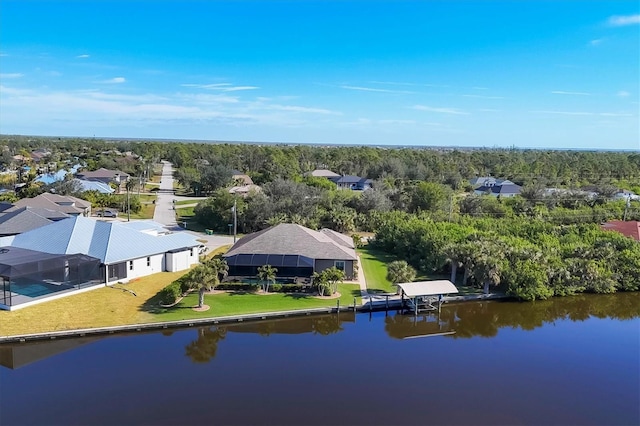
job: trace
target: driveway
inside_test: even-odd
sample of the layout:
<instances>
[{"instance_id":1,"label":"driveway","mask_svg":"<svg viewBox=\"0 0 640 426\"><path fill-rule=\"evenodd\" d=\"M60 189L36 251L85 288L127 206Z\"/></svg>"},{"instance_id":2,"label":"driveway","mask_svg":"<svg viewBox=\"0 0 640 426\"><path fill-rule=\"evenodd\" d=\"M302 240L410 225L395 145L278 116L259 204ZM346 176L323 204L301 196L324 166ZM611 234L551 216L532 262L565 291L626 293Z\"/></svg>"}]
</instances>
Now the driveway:
<instances>
[{"instance_id":1,"label":"driveway","mask_svg":"<svg viewBox=\"0 0 640 426\"><path fill-rule=\"evenodd\" d=\"M174 170L171 163L163 160L163 168L161 177L160 188L157 193L157 197L153 220L163 225L168 229L175 232L187 232L197 237L198 239L207 241L203 244L211 251L219 247L233 244L233 237L216 235L207 235L202 233L186 230L177 224L174 207L173 200L193 199L196 203L199 199L203 199L206 197L200 197L196 198L175 196L173 186L174 182L173 175Z\"/></svg>"}]
</instances>

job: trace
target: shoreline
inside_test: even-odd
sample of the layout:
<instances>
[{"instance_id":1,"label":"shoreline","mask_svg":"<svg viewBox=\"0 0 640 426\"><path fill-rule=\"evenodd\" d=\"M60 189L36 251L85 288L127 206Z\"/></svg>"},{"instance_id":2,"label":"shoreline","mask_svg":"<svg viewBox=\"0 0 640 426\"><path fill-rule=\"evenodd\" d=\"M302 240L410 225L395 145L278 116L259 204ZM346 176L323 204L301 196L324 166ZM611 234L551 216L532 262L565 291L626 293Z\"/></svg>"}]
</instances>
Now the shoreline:
<instances>
[{"instance_id":1,"label":"shoreline","mask_svg":"<svg viewBox=\"0 0 640 426\"><path fill-rule=\"evenodd\" d=\"M259 321L273 319L346 312L366 312L381 311L389 309L398 309L401 305L400 299L390 297L387 302L387 295L370 295L370 298L365 295L363 299L370 299L366 304L341 306L337 303L334 307L309 308L296 310L234 315L181 320L132 324L125 324L114 326L79 329L74 329L8 336L0 336L0 345L11 343L21 343L91 336L108 335L119 333L150 331L212 325ZM510 298L503 294L492 293L488 294L444 297L444 303L456 303L474 301L508 299ZM372 300L374 296L377 300Z\"/></svg>"}]
</instances>

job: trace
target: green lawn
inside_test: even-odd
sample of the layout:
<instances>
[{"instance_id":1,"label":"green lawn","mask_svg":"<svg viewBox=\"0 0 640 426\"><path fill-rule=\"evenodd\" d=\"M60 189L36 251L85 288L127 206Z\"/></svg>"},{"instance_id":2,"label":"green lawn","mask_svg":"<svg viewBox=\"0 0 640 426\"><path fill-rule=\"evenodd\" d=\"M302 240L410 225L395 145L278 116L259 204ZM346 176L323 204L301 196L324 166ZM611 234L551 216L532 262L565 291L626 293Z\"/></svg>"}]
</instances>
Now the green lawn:
<instances>
[{"instance_id":1,"label":"green lawn","mask_svg":"<svg viewBox=\"0 0 640 426\"><path fill-rule=\"evenodd\" d=\"M395 293L396 289L391 282L386 279L387 269L387 264L398 259L396 257L385 252L364 246L363 248L358 249L364 274L366 279L368 291L372 293L381 292L386 292Z\"/></svg>"},{"instance_id":2,"label":"green lawn","mask_svg":"<svg viewBox=\"0 0 640 426\"><path fill-rule=\"evenodd\" d=\"M159 307L156 296L149 300L142 308L153 315L153 321L166 321L234 315L256 313L336 306L337 299L319 299L309 295L278 293L263 294L247 293L223 293L205 296L205 304L210 306L210 310L203 312L196 312L192 308L197 305L199 295L195 292L190 294L174 307L168 308ZM339 299L342 307L352 306L355 296L357 305L361 303L359 286L350 284L343 284L338 286L338 291L341 295Z\"/></svg>"},{"instance_id":3,"label":"green lawn","mask_svg":"<svg viewBox=\"0 0 640 426\"><path fill-rule=\"evenodd\" d=\"M175 204L178 205L185 205L198 203L203 200L201 199L195 198L192 200L181 200L176 202Z\"/></svg>"}]
</instances>

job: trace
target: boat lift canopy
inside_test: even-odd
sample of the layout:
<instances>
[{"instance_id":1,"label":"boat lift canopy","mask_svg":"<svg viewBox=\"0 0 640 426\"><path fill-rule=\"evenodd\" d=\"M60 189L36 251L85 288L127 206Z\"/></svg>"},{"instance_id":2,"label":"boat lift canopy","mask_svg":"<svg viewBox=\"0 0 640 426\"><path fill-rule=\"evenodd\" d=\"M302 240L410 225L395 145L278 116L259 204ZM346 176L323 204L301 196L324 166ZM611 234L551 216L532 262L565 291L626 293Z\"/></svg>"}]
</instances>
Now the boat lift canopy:
<instances>
[{"instance_id":1,"label":"boat lift canopy","mask_svg":"<svg viewBox=\"0 0 640 426\"><path fill-rule=\"evenodd\" d=\"M435 280L433 281L426 281L406 283L401 283L397 285L401 290L401 294L404 306L404 297L406 296L410 301L415 314L417 314L419 310L418 306L421 301L425 309L430 310L439 309L442 302L442 296L446 294L457 293L459 292L452 282L448 280ZM438 307L432 306L437 301ZM438 296L436 300L434 296Z\"/></svg>"}]
</instances>

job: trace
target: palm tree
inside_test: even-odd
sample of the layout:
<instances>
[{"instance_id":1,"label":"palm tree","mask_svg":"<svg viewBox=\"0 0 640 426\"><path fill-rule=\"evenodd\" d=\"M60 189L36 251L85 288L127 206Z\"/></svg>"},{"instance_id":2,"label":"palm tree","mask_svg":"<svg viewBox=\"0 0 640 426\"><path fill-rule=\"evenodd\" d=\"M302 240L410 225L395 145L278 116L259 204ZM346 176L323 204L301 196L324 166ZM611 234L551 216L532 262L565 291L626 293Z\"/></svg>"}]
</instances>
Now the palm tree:
<instances>
[{"instance_id":1,"label":"palm tree","mask_svg":"<svg viewBox=\"0 0 640 426\"><path fill-rule=\"evenodd\" d=\"M269 284L275 282L276 278L276 274L278 270L270 265L266 264L258 268L258 272L257 276L259 280L263 283L263 288L264 292L268 292Z\"/></svg>"},{"instance_id":2,"label":"palm tree","mask_svg":"<svg viewBox=\"0 0 640 426\"><path fill-rule=\"evenodd\" d=\"M206 264L201 264L193 270L191 277L192 288L197 288L199 293L198 308L202 308L204 304L204 297L205 291L210 290L216 286L219 282L219 277L217 272L213 268Z\"/></svg>"},{"instance_id":3,"label":"palm tree","mask_svg":"<svg viewBox=\"0 0 640 426\"><path fill-rule=\"evenodd\" d=\"M406 261L394 261L389 264L387 269L387 273L386 277L392 284L397 285L398 283L409 282L413 281L415 279L416 273L415 269L409 265Z\"/></svg>"},{"instance_id":4,"label":"palm tree","mask_svg":"<svg viewBox=\"0 0 640 426\"><path fill-rule=\"evenodd\" d=\"M199 328L197 340L190 342L185 348L186 355L191 358L192 361L198 363L204 363L208 362L215 357L219 341L225 338L226 334L226 328Z\"/></svg>"},{"instance_id":5,"label":"palm tree","mask_svg":"<svg viewBox=\"0 0 640 426\"><path fill-rule=\"evenodd\" d=\"M215 257L204 262L207 266L213 269L217 274L218 278L218 282L215 283L214 286L218 284L225 279L228 275L229 268L227 262L223 258L219 257Z\"/></svg>"}]
</instances>

